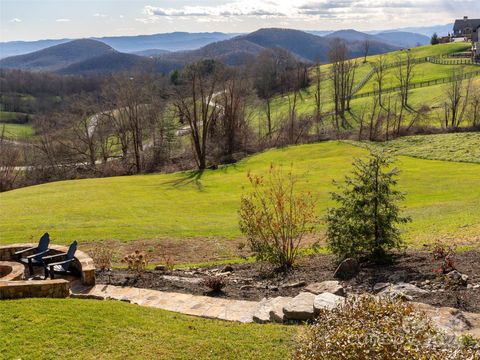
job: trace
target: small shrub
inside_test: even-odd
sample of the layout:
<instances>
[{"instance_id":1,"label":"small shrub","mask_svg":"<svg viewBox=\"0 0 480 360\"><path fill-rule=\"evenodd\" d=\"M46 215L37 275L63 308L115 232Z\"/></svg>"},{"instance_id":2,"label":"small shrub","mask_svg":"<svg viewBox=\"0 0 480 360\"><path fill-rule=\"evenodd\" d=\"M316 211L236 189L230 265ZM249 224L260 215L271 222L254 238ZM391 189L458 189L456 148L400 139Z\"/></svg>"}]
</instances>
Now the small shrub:
<instances>
[{"instance_id":1,"label":"small shrub","mask_svg":"<svg viewBox=\"0 0 480 360\"><path fill-rule=\"evenodd\" d=\"M107 270L112 268L112 264L114 260L116 255L115 251L112 247L107 244L102 243L97 245L91 252L92 257L94 261L96 267L101 270Z\"/></svg>"},{"instance_id":2,"label":"small shrub","mask_svg":"<svg viewBox=\"0 0 480 360\"><path fill-rule=\"evenodd\" d=\"M138 273L140 273L144 271L147 265L147 260L145 254L141 253L139 250L135 250L134 252L130 254L125 256L122 260L122 262L126 263L128 265L128 269L134 271Z\"/></svg>"},{"instance_id":3,"label":"small shrub","mask_svg":"<svg viewBox=\"0 0 480 360\"><path fill-rule=\"evenodd\" d=\"M213 292L221 292L224 287L226 286L227 282L224 276L208 276L203 280L202 284L207 287Z\"/></svg>"},{"instance_id":4,"label":"small shrub","mask_svg":"<svg viewBox=\"0 0 480 360\"><path fill-rule=\"evenodd\" d=\"M174 258L171 255L163 254L162 253L163 263L168 271L171 272L173 271L175 266L175 262Z\"/></svg>"},{"instance_id":5,"label":"small shrub","mask_svg":"<svg viewBox=\"0 0 480 360\"><path fill-rule=\"evenodd\" d=\"M271 166L267 177L248 174L248 178L253 189L251 193L242 196L239 213L240 219L240 229L247 237L251 250L256 256L257 260L269 262L282 268L287 269L293 266L303 239L306 235L314 232L317 219L315 212L315 200L310 192L297 192L296 188L297 178L290 172L284 173Z\"/></svg>"},{"instance_id":6,"label":"small shrub","mask_svg":"<svg viewBox=\"0 0 480 360\"><path fill-rule=\"evenodd\" d=\"M449 272L456 269L455 265L455 261L456 249L455 245L448 245L438 240L434 245L431 252L432 257L432 261L440 261L440 266L434 269L435 273L440 276Z\"/></svg>"},{"instance_id":7,"label":"small shrub","mask_svg":"<svg viewBox=\"0 0 480 360\"><path fill-rule=\"evenodd\" d=\"M394 188L397 184L396 178L398 171L391 167L393 160L384 153L372 151L367 160L356 159L353 163L353 174L345 179L345 184L337 185L342 193L332 193L332 198L339 206L329 209L327 216L327 237L330 250L340 258L368 256L377 262L384 261L388 250L394 248L400 248L403 243L397 225L409 222L410 218L401 216L401 212L398 203L404 199L404 195Z\"/></svg>"},{"instance_id":8,"label":"small shrub","mask_svg":"<svg viewBox=\"0 0 480 360\"><path fill-rule=\"evenodd\" d=\"M433 326L430 320L422 313L415 310L411 304L392 299L379 299L372 296L363 296L348 299L344 305L332 310L321 310L316 322L312 325L305 328L298 337L298 344L293 355L294 360L314 360L319 359L339 360L348 359L352 360L417 359L448 360L477 359L478 349L472 340L468 340L469 348L456 342Z\"/></svg>"}]
</instances>

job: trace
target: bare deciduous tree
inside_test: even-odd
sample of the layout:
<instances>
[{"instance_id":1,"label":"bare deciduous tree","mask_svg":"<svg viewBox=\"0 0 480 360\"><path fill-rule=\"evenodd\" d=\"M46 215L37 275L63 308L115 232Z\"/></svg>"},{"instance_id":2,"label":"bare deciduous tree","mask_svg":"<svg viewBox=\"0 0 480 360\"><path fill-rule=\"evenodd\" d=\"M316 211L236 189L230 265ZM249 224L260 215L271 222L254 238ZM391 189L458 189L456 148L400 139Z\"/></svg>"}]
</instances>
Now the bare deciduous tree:
<instances>
[{"instance_id":1,"label":"bare deciduous tree","mask_svg":"<svg viewBox=\"0 0 480 360\"><path fill-rule=\"evenodd\" d=\"M452 73L452 81L446 85L445 92L445 100L443 110L443 123L446 128L454 128L459 126L463 120L469 101L469 97L472 81L468 81L467 85L464 84L464 75L462 71L454 69Z\"/></svg>"},{"instance_id":2,"label":"bare deciduous tree","mask_svg":"<svg viewBox=\"0 0 480 360\"><path fill-rule=\"evenodd\" d=\"M13 143L7 140L6 135L5 126L4 124L0 130L0 192L6 191L14 188L15 183L20 171L16 166L18 163L20 157L20 153L16 147Z\"/></svg>"},{"instance_id":3,"label":"bare deciduous tree","mask_svg":"<svg viewBox=\"0 0 480 360\"><path fill-rule=\"evenodd\" d=\"M321 90L322 82L322 75L321 68L318 62L315 67L315 121L317 133L317 136L320 136L320 131L323 124L322 115L322 88Z\"/></svg>"},{"instance_id":4,"label":"bare deciduous tree","mask_svg":"<svg viewBox=\"0 0 480 360\"><path fill-rule=\"evenodd\" d=\"M373 75L375 90L377 92L380 106L382 106L382 97L384 86L385 77L385 73L387 61L385 56L382 55L381 54L373 64Z\"/></svg>"},{"instance_id":5,"label":"bare deciduous tree","mask_svg":"<svg viewBox=\"0 0 480 360\"><path fill-rule=\"evenodd\" d=\"M207 145L209 130L212 124L218 116L219 109L218 104L217 94L215 93L222 71L219 64L209 61L203 61L189 66L184 72L185 85L176 87L174 93L174 103L182 119L188 123L197 164L199 170L205 170L207 163Z\"/></svg>"},{"instance_id":6,"label":"bare deciduous tree","mask_svg":"<svg viewBox=\"0 0 480 360\"><path fill-rule=\"evenodd\" d=\"M400 91L401 103L403 107L407 108L411 85L414 77L414 70L416 62L414 57L411 52L407 52L406 57L398 57L397 78L399 82L400 86L399 87Z\"/></svg>"},{"instance_id":7,"label":"bare deciduous tree","mask_svg":"<svg viewBox=\"0 0 480 360\"><path fill-rule=\"evenodd\" d=\"M364 58L364 63L368 62L367 61L367 57L369 54L370 46L371 44L369 39L367 38L366 37L362 43Z\"/></svg>"},{"instance_id":8,"label":"bare deciduous tree","mask_svg":"<svg viewBox=\"0 0 480 360\"><path fill-rule=\"evenodd\" d=\"M335 126L337 130L341 127L346 129L347 125L345 114L349 109L350 101L352 95L353 86L357 64L354 60L348 60L348 52L346 43L341 40L333 42L328 54L329 59L332 64L331 67L332 82L333 88L333 97L335 108ZM338 118L342 119L340 124Z\"/></svg>"}]
</instances>

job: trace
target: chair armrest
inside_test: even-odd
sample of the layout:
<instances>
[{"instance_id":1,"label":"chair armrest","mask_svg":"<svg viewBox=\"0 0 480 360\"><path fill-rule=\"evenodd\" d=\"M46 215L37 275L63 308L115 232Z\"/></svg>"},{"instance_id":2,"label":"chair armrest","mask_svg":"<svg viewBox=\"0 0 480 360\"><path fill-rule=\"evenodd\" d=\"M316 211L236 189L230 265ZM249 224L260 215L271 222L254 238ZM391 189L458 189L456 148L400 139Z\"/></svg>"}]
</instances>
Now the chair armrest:
<instances>
[{"instance_id":1,"label":"chair armrest","mask_svg":"<svg viewBox=\"0 0 480 360\"><path fill-rule=\"evenodd\" d=\"M14 255L21 255L27 252L32 251L38 248L36 247L32 247L30 248L29 248L21 250L15 252Z\"/></svg>"},{"instance_id":2,"label":"chair armrest","mask_svg":"<svg viewBox=\"0 0 480 360\"><path fill-rule=\"evenodd\" d=\"M49 262L51 260L55 258L63 257L67 255L65 253L61 253L59 254L51 255L43 257L43 261L45 262Z\"/></svg>"},{"instance_id":3,"label":"chair armrest","mask_svg":"<svg viewBox=\"0 0 480 360\"><path fill-rule=\"evenodd\" d=\"M57 262L49 264L48 263L48 267L53 268L55 266L59 265L63 265L74 261L76 259L68 259L70 260L60 261L62 262Z\"/></svg>"},{"instance_id":4,"label":"chair armrest","mask_svg":"<svg viewBox=\"0 0 480 360\"><path fill-rule=\"evenodd\" d=\"M49 252L49 249L46 250L42 252L37 253L26 257L28 258L26 259L32 259L38 256L44 255L45 254Z\"/></svg>"}]
</instances>

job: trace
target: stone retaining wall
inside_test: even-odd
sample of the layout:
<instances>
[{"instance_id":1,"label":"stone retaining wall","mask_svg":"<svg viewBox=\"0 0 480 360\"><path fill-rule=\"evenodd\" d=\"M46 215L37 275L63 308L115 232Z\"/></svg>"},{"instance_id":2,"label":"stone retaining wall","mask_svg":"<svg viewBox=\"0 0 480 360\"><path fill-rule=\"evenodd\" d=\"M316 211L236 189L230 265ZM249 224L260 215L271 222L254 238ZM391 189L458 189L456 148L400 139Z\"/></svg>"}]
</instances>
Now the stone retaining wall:
<instances>
[{"instance_id":1,"label":"stone retaining wall","mask_svg":"<svg viewBox=\"0 0 480 360\"><path fill-rule=\"evenodd\" d=\"M95 285L95 268L93 260L85 253L81 251L77 250L75 254L75 261L73 265L78 271L81 275L83 285L91 286ZM26 249L32 247L36 247L38 244L15 244L4 246L0 246L0 261L9 261L14 260L14 253L19 250ZM61 253L66 253L69 247L57 245L50 245L49 247L50 251L48 255L53 255Z\"/></svg>"},{"instance_id":2,"label":"stone retaining wall","mask_svg":"<svg viewBox=\"0 0 480 360\"><path fill-rule=\"evenodd\" d=\"M62 279L55 279L53 280L33 280L11 281L0 281L0 300L7 299L14 299L38 297L59 298L65 298L69 296L69 281Z\"/></svg>"}]
</instances>

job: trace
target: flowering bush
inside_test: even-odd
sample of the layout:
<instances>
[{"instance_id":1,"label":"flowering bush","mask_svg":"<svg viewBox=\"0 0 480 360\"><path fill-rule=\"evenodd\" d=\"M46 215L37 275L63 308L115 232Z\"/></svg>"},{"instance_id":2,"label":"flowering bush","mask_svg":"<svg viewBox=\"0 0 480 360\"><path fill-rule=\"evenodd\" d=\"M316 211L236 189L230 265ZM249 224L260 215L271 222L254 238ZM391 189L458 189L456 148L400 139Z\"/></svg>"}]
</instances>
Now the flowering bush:
<instances>
[{"instance_id":1,"label":"flowering bush","mask_svg":"<svg viewBox=\"0 0 480 360\"><path fill-rule=\"evenodd\" d=\"M321 310L316 322L302 330L293 356L294 360L340 360L347 359L351 360L418 359L446 360L477 359L479 348L477 343L471 340L461 342L450 338L433 326L428 318L422 313L415 310L411 304L392 299L379 299L372 296L363 296L355 298L350 298L342 305L332 310Z\"/></svg>"},{"instance_id":2,"label":"flowering bush","mask_svg":"<svg viewBox=\"0 0 480 360\"><path fill-rule=\"evenodd\" d=\"M433 262L440 261L440 266L435 268L434 271L439 277L451 271L456 269L455 264L455 259L456 249L454 245L447 245L441 241L437 241L434 245L431 252Z\"/></svg>"}]
</instances>

